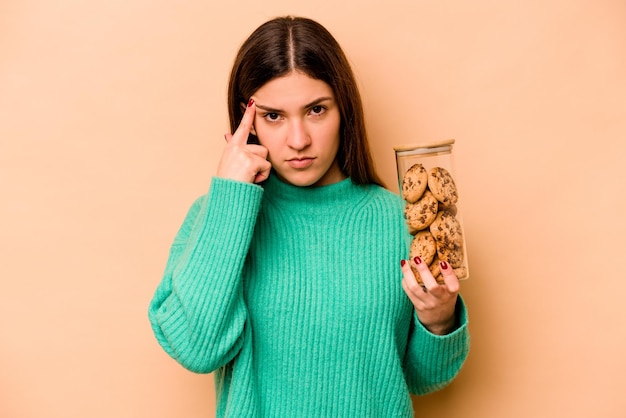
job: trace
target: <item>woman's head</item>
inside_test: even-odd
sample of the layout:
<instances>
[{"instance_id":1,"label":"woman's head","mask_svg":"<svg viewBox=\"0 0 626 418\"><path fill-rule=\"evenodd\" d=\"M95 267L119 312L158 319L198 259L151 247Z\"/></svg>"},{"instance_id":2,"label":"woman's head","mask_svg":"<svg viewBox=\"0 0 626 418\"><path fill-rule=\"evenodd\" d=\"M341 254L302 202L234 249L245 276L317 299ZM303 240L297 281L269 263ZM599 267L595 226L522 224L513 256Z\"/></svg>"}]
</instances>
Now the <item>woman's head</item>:
<instances>
[{"instance_id":1,"label":"woman's head","mask_svg":"<svg viewBox=\"0 0 626 418\"><path fill-rule=\"evenodd\" d=\"M358 184L381 183L374 170L366 135L362 104L356 81L346 57L335 39L322 25L310 19L298 17L279 17L265 23L255 30L243 44L236 57L230 77L228 92L229 115L231 131L235 130L239 124L243 115L243 104L247 103L250 97L268 82L296 71L326 83L332 89L341 117L339 137L340 141L337 153L337 162L342 172Z\"/></svg>"}]
</instances>

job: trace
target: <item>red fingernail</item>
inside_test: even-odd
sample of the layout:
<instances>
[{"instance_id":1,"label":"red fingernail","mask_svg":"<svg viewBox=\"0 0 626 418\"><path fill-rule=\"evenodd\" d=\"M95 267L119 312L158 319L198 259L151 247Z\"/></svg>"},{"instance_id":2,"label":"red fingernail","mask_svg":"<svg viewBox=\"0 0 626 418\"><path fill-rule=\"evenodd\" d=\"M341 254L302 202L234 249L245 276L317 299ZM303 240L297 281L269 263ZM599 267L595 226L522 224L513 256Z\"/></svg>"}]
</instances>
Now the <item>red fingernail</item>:
<instances>
[{"instance_id":1,"label":"red fingernail","mask_svg":"<svg viewBox=\"0 0 626 418\"><path fill-rule=\"evenodd\" d=\"M440 264L441 269L446 270L448 267L448 263L445 261L441 261Z\"/></svg>"},{"instance_id":2,"label":"red fingernail","mask_svg":"<svg viewBox=\"0 0 626 418\"><path fill-rule=\"evenodd\" d=\"M417 255L414 259L415 264L421 264L422 262L421 258L418 256Z\"/></svg>"},{"instance_id":3,"label":"red fingernail","mask_svg":"<svg viewBox=\"0 0 626 418\"><path fill-rule=\"evenodd\" d=\"M400 263L401 263L401 267L404 267L406 263L406 260L402 259Z\"/></svg>"},{"instance_id":4,"label":"red fingernail","mask_svg":"<svg viewBox=\"0 0 626 418\"><path fill-rule=\"evenodd\" d=\"M254 104L254 100L251 98L250 98L247 106L250 107Z\"/></svg>"}]
</instances>

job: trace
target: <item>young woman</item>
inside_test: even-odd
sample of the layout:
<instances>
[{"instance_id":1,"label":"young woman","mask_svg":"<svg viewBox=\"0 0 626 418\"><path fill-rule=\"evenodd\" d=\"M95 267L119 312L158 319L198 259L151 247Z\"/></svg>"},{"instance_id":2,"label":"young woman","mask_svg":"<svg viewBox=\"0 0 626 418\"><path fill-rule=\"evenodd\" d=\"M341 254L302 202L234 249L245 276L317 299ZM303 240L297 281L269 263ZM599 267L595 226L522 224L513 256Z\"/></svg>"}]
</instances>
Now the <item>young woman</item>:
<instances>
[{"instance_id":1,"label":"young woman","mask_svg":"<svg viewBox=\"0 0 626 418\"><path fill-rule=\"evenodd\" d=\"M441 267L446 284L438 284L420 259L405 261L410 241L399 196L384 189L375 173L369 151L360 97L352 71L339 45L324 27L306 18L281 17L262 24L243 44L234 63L229 85L228 98L231 130L209 192L194 203L173 242L167 266L150 306L149 315L156 338L165 351L187 369L200 373L215 372L218 417L413 417L410 393L421 394L441 389L457 375L470 347L466 309L459 295L459 281L445 262ZM418 285L410 264L420 273L424 286Z\"/></svg>"}]
</instances>

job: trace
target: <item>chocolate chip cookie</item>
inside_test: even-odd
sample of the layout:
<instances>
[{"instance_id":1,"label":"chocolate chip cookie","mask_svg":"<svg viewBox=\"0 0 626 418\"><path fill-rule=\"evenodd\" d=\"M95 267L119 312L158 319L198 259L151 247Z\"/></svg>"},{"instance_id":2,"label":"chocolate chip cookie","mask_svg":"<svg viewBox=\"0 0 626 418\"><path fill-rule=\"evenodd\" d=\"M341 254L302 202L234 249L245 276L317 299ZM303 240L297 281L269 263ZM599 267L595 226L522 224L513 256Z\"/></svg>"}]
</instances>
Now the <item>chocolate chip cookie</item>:
<instances>
[{"instance_id":1,"label":"chocolate chip cookie","mask_svg":"<svg viewBox=\"0 0 626 418\"><path fill-rule=\"evenodd\" d=\"M458 192L453 178L449 171L442 167L433 167L428 174L428 187L437 200L447 207L449 207L456 204L458 200Z\"/></svg>"},{"instance_id":2,"label":"chocolate chip cookie","mask_svg":"<svg viewBox=\"0 0 626 418\"><path fill-rule=\"evenodd\" d=\"M464 258L463 249L463 235L460 223L450 212L445 210L438 213L435 220L430 224L429 229L436 242L437 252L441 260L446 261L454 268L462 267Z\"/></svg>"},{"instance_id":3,"label":"chocolate chip cookie","mask_svg":"<svg viewBox=\"0 0 626 418\"><path fill-rule=\"evenodd\" d=\"M416 163L408 169L403 178L402 185L402 195L403 199L410 203L415 203L421 198L428 184L428 173L421 163Z\"/></svg>"},{"instance_id":4,"label":"chocolate chip cookie","mask_svg":"<svg viewBox=\"0 0 626 418\"><path fill-rule=\"evenodd\" d=\"M435 240L430 232L426 230L417 233L414 237L411 243L409 256L411 260L418 256L427 264L431 263L437 252Z\"/></svg>"},{"instance_id":5,"label":"chocolate chip cookie","mask_svg":"<svg viewBox=\"0 0 626 418\"><path fill-rule=\"evenodd\" d=\"M407 201L404 211L404 215L409 229L413 231L419 231L428 227L434 220L437 214L438 208L438 202L437 200L430 191L426 190L421 198L416 203L408 203Z\"/></svg>"}]
</instances>

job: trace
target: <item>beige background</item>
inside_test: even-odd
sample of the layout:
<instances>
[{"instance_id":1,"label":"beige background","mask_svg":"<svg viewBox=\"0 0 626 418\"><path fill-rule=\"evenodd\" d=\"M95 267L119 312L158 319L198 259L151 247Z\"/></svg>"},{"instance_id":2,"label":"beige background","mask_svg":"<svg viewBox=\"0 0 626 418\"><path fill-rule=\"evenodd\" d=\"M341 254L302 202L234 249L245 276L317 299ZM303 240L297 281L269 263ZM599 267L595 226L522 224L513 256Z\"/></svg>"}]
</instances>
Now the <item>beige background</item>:
<instances>
[{"instance_id":1,"label":"beige background","mask_svg":"<svg viewBox=\"0 0 626 418\"><path fill-rule=\"evenodd\" d=\"M493 1L332 1L296 2L284 0L222 2L145 0L3 0L0 9L0 416L13 418L210 417L214 412L213 377L188 373L168 358L153 339L145 311L163 269L171 240L192 200L206 191L223 145L226 129L225 86L228 72L238 46L253 28L272 16L289 13L314 17L330 29L347 51L362 86L376 162L387 183L396 191L393 144L429 139L456 138L455 156L472 276L462 287L470 310L473 347L466 366L450 388L414 401L420 417L621 417L626 409L626 337L624 297L626 106L626 4L623 0Z\"/></svg>"}]
</instances>

